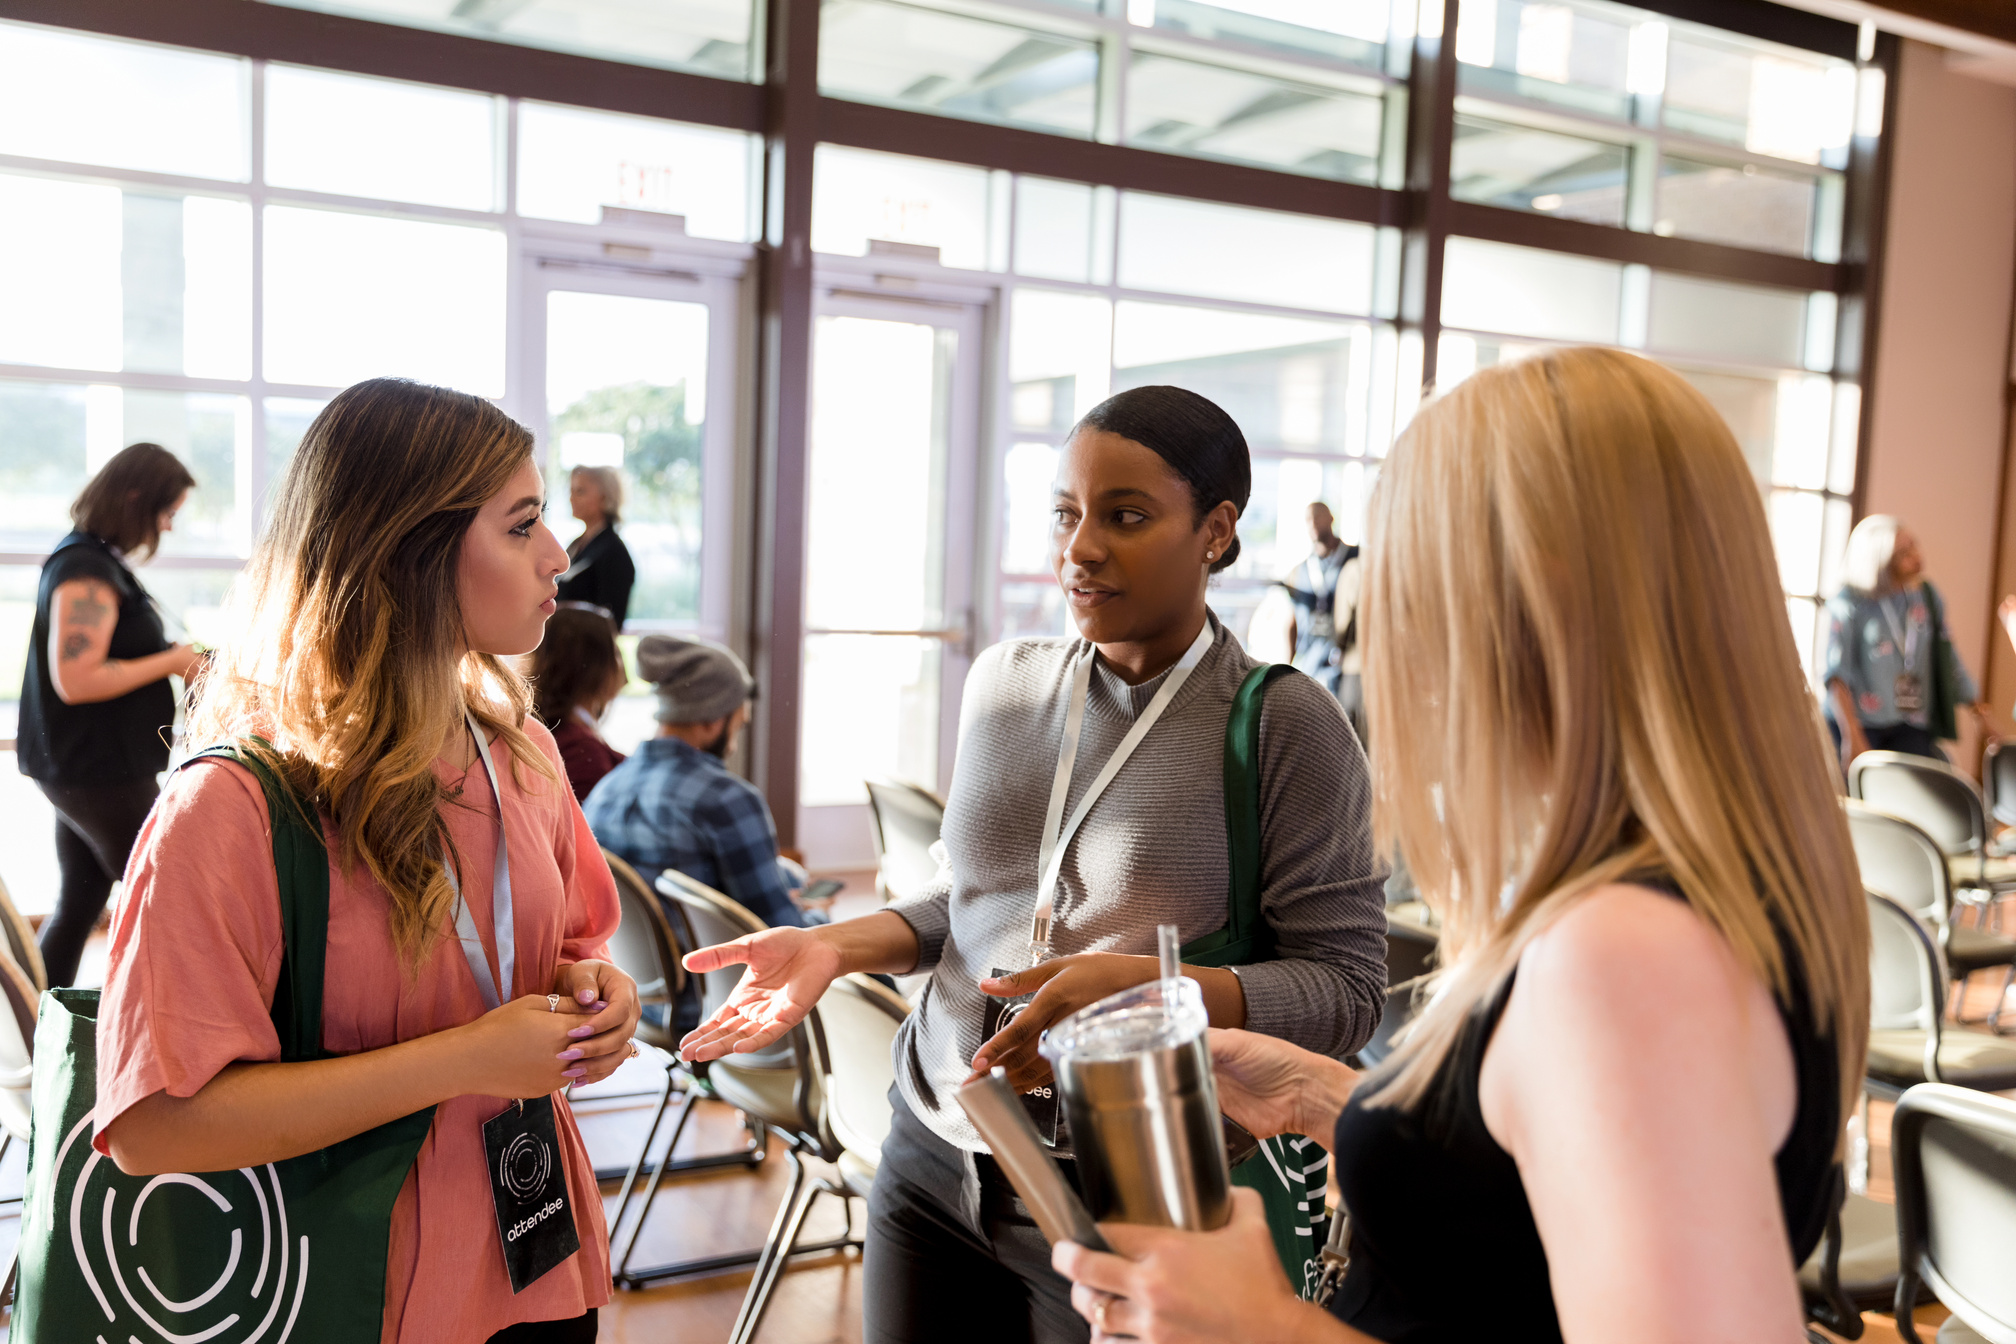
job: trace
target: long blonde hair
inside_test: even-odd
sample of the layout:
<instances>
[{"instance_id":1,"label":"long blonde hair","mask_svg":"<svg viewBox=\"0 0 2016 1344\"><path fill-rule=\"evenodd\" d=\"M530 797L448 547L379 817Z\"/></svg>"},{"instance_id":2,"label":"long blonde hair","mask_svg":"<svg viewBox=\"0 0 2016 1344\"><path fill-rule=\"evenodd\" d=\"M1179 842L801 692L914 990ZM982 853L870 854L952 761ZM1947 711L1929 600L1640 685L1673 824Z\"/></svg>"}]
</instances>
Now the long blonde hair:
<instances>
[{"instance_id":1,"label":"long blonde hair","mask_svg":"<svg viewBox=\"0 0 2016 1344\"><path fill-rule=\"evenodd\" d=\"M1859 1091L1868 1027L1867 917L1856 862L1787 619L1761 498L1736 442L1711 405L1676 373L1627 352L1576 347L1480 372L1422 411L1395 447L1370 507L1364 602L1369 739L1378 745L1374 831L1388 852L1398 849L1445 929L1439 989L1384 1070L1378 1101L1406 1106L1419 1101L1469 1013L1505 982L1527 943L1590 890L1638 872L1664 871L1746 967L1784 997L1791 981L1778 934L1797 955L1817 1021L1838 1043L1844 1107Z\"/></svg>"},{"instance_id":2,"label":"long blonde hair","mask_svg":"<svg viewBox=\"0 0 2016 1344\"><path fill-rule=\"evenodd\" d=\"M231 741L258 752L336 826L345 868L361 863L390 896L393 939L410 965L418 965L446 924L453 897L443 864L457 861L441 810L451 797L434 773L433 763L466 711L497 732L515 760L551 780L554 772L522 729L532 697L520 676L496 656L466 652L456 577L462 540L477 511L531 458L530 432L481 398L401 380L377 379L354 385L334 398L308 428L281 484L273 511L235 595L242 626L200 681L189 724L193 746Z\"/></svg>"}]
</instances>

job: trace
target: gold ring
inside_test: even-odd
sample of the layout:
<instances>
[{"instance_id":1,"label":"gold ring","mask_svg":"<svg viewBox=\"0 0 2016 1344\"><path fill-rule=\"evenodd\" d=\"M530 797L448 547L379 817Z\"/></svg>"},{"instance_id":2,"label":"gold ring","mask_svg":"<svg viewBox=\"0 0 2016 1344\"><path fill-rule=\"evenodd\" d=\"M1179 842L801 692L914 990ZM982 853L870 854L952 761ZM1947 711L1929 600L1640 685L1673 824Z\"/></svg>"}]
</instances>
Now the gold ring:
<instances>
[{"instance_id":1,"label":"gold ring","mask_svg":"<svg viewBox=\"0 0 2016 1344\"><path fill-rule=\"evenodd\" d=\"M633 1039L628 1043L629 1047L628 1056L635 1059L641 1052L640 1047L637 1041Z\"/></svg>"},{"instance_id":2,"label":"gold ring","mask_svg":"<svg viewBox=\"0 0 2016 1344\"><path fill-rule=\"evenodd\" d=\"M549 1008L549 1013L557 1012L557 1005L560 1000L560 996L556 994L549 994L547 997Z\"/></svg>"},{"instance_id":3,"label":"gold ring","mask_svg":"<svg viewBox=\"0 0 2016 1344\"><path fill-rule=\"evenodd\" d=\"M1109 1295L1102 1293L1099 1297L1094 1312L1094 1323L1097 1330L1100 1334L1110 1334L1107 1322L1107 1313L1114 1299Z\"/></svg>"}]
</instances>

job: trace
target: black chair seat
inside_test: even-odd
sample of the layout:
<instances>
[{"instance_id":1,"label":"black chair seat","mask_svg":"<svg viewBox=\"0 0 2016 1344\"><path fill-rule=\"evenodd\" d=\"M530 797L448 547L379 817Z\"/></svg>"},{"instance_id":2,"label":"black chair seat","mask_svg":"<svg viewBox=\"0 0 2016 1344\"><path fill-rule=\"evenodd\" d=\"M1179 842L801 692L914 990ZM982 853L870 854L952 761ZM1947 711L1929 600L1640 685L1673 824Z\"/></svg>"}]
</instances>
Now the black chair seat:
<instances>
[{"instance_id":1,"label":"black chair seat","mask_svg":"<svg viewBox=\"0 0 2016 1344\"><path fill-rule=\"evenodd\" d=\"M2016 961L2016 939L1986 930L1956 923L1948 931L1945 948L1948 963L1956 975L1963 975L1985 968L2006 966Z\"/></svg>"},{"instance_id":2,"label":"black chair seat","mask_svg":"<svg viewBox=\"0 0 2016 1344\"><path fill-rule=\"evenodd\" d=\"M1887 1310L1892 1306L1899 1272L1898 1234L1894 1206L1850 1193L1840 1212L1842 1244L1837 1273L1841 1290L1855 1307L1864 1310ZM1821 1269L1826 1247L1824 1240L1798 1272L1799 1285L1809 1303L1822 1300Z\"/></svg>"},{"instance_id":3,"label":"black chair seat","mask_svg":"<svg viewBox=\"0 0 2016 1344\"><path fill-rule=\"evenodd\" d=\"M2016 1041L1970 1031L1952 1030L1942 1032L1938 1061L1943 1083L1984 1091L1997 1091L2016 1087ZM1925 1081L1923 1065L1925 1034L1916 1030L1880 1030L1871 1032L1867 1070L1869 1078L1903 1089Z\"/></svg>"}]
</instances>

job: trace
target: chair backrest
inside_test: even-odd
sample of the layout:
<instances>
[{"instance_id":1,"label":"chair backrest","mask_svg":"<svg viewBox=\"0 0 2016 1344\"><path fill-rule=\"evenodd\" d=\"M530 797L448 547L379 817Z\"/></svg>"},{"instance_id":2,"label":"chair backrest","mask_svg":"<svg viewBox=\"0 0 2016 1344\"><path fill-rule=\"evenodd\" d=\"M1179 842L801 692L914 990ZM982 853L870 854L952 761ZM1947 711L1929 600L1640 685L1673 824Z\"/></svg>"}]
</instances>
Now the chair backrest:
<instances>
[{"instance_id":1,"label":"chair backrest","mask_svg":"<svg viewBox=\"0 0 2016 1344\"><path fill-rule=\"evenodd\" d=\"M1924 1070L1927 1078L1937 1081L1942 1008L1946 989L1943 963L1929 930L1910 911L1881 893L1865 892L1871 929L1871 1030L1924 1032Z\"/></svg>"},{"instance_id":2,"label":"chair backrest","mask_svg":"<svg viewBox=\"0 0 2016 1344\"><path fill-rule=\"evenodd\" d=\"M655 883L657 891L677 904L683 914L696 950L764 931L769 925L736 901L673 868L660 873ZM801 1028L759 1051L732 1056L732 1066L739 1068L791 1068L810 1064L810 1050ZM728 1001L746 969L737 964L701 974L702 1018L703 1022Z\"/></svg>"},{"instance_id":3,"label":"chair backrest","mask_svg":"<svg viewBox=\"0 0 2016 1344\"><path fill-rule=\"evenodd\" d=\"M1408 921L1392 918L1390 909L1386 949L1388 984L1381 1019L1372 1036L1358 1052L1361 1062L1368 1066L1378 1065L1393 1051L1395 1038L1414 1016L1416 981L1431 969L1439 943L1432 931Z\"/></svg>"},{"instance_id":4,"label":"chair backrest","mask_svg":"<svg viewBox=\"0 0 2016 1344\"><path fill-rule=\"evenodd\" d=\"M604 848L601 852L612 873L619 896L621 921L608 943L615 964L637 982L640 1005L667 1007L667 1026L651 1034L668 1036L673 1016L671 1008L685 989L686 974L680 962L679 939L657 895L628 862ZM666 1046L667 1040L651 1040L654 1045Z\"/></svg>"},{"instance_id":5,"label":"chair backrest","mask_svg":"<svg viewBox=\"0 0 2016 1344\"><path fill-rule=\"evenodd\" d=\"M4 935L5 948L19 969L24 972L37 993L48 988L47 975L33 932L12 901L4 882L0 879L0 935Z\"/></svg>"},{"instance_id":6,"label":"chair backrest","mask_svg":"<svg viewBox=\"0 0 2016 1344\"><path fill-rule=\"evenodd\" d=\"M1987 806L1995 820L2006 825L2016 825L2016 743L2005 743L1998 740L1990 743L1985 749L1982 774Z\"/></svg>"},{"instance_id":7,"label":"chair backrest","mask_svg":"<svg viewBox=\"0 0 2016 1344\"><path fill-rule=\"evenodd\" d=\"M851 975L835 981L820 1001L818 1042L828 1129L838 1146L872 1163L879 1162L880 1150L890 1128L893 1113L887 1096L895 1080L892 1047L909 1007L902 997L868 976Z\"/></svg>"},{"instance_id":8,"label":"chair backrest","mask_svg":"<svg viewBox=\"0 0 2016 1344\"><path fill-rule=\"evenodd\" d=\"M1844 804L1863 885L1893 899L1936 927L1944 926L1950 914L1950 877L1945 855L1937 843L1918 826L1854 799L1845 799Z\"/></svg>"},{"instance_id":9,"label":"chair backrest","mask_svg":"<svg viewBox=\"0 0 2016 1344\"><path fill-rule=\"evenodd\" d=\"M33 1050L39 994L26 972L4 951L0 951L0 995L6 1002L0 1009L0 1126L17 1139L27 1140L30 1133L30 1100L33 1071Z\"/></svg>"},{"instance_id":10,"label":"chair backrest","mask_svg":"<svg viewBox=\"0 0 2016 1344\"><path fill-rule=\"evenodd\" d=\"M1948 764L1925 757L1886 751L1873 751L1860 754L1850 763L1848 772L1849 794L1881 811L1908 820L1926 832L1949 855L1980 853L1986 838L1985 809L1972 781Z\"/></svg>"},{"instance_id":11,"label":"chair backrest","mask_svg":"<svg viewBox=\"0 0 2016 1344\"><path fill-rule=\"evenodd\" d=\"M914 784L895 780L866 780L873 822L872 829L882 885L887 895L893 898L915 894L935 879L939 866L929 849L940 839L945 804L930 792Z\"/></svg>"},{"instance_id":12,"label":"chair backrest","mask_svg":"<svg viewBox=\"0 0 2016 1344\"><path fill-rule=\"evenodd\" d=\"M1973 1090L1934 1084L1913 1087L1900 1098L1892 1119L1891 1139L1903 1277L1897 1295L1906 1301L1921 1278L1952 1313L1990 1344L2016 1344L2016 1275L2010 1269L2010 1248L2016 1245L2016 1103Z\"/></svg>"}]
</instances>

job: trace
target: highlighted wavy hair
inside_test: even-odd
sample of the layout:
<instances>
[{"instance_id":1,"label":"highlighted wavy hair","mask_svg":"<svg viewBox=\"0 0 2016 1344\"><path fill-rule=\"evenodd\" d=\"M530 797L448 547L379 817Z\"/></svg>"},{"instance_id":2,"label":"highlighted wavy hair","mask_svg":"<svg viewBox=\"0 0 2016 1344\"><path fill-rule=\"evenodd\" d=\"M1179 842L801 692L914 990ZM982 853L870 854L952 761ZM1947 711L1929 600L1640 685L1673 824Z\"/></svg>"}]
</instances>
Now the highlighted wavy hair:
<instances>
[{"instance_id":1,"label":"highlighted wavy hair","mask_svg":"<svg viewBox=\"0 0 2016 1344\"><path fill-rule=\"evenodd\" d=\"M273 513L234 596L240 629L200 681L189 724L192 745L231 741L257 751L335 826L345 868L361 864L390 896L392 937L410 966L417 966L449 923L453 897L443 863L457 861L441 810L451 797L434 773L434 761L467 712L498 734L514 761L551 780L554 772L522 728L532 700L524 680L499 657L466 651L456 577L462 541L479 510L531 458L531 433L482 398L401 380L379 379L353 385L333 399L309 427L279 487Z\"/></svg>"}]
</instances>

